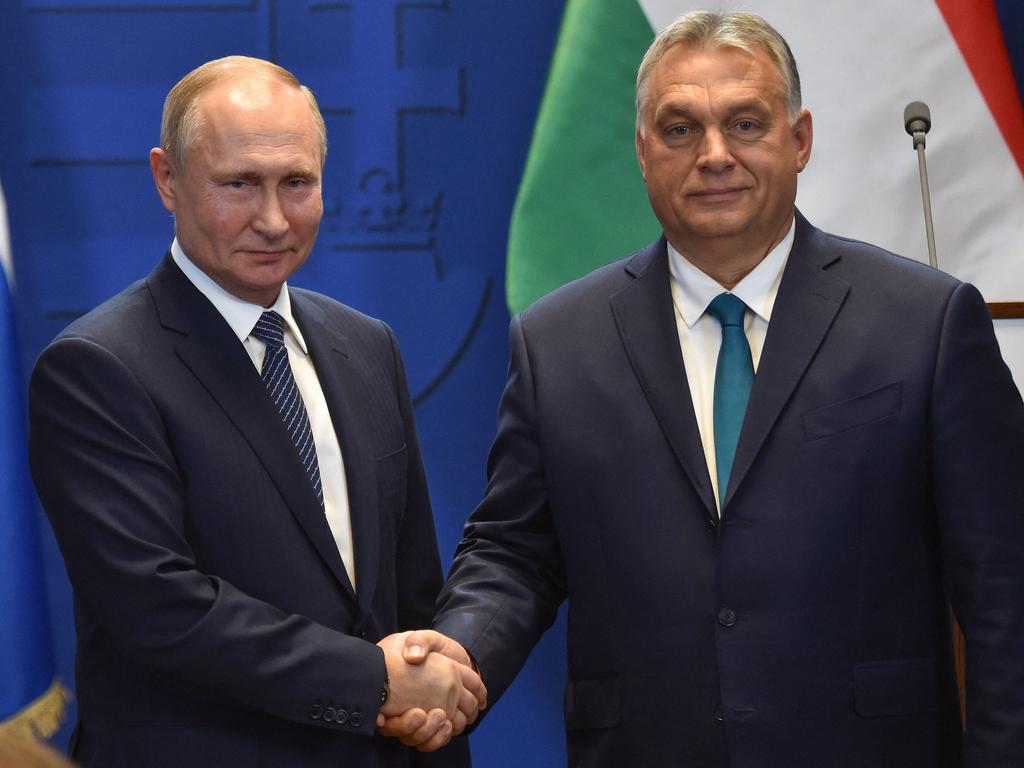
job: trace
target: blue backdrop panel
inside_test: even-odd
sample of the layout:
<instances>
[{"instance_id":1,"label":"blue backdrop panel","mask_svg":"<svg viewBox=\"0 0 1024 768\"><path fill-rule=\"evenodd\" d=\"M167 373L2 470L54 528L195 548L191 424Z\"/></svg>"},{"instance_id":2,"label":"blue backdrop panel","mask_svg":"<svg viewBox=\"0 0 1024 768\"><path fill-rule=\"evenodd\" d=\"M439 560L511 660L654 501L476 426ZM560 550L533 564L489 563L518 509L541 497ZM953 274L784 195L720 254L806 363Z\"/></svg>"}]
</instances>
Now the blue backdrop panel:
<instances>
[{"instance_id":1,"label":"blue backdrop panel","mask_svg":"<svg viewBox=\"0 0 1024 768\"><path fill-rule=\"evenodd\" d=\"M480 497L507 361L504 265L509 219L561 16L561 0L509 4L498 0L265 0L250 2L172 0L5 0L0 31L1 100L8 108L0 126L0 176L7 194L18 283L16 311L22 351L22 384L39 350L69 321L148 272L171 242L172 223L152 187L146 156L157 141L162 99L175 80L205 60L237 52L274 59L312 86L325 112L330 144L324 189L326 213L314 255L292 282L325 292L393 324L408 363L443 557L449 561L467 515ZM472 739L478 766L559 766L565 763L561 719L565 635L560 625L540 646L520 679ZM43 553L58 662L64 680L73 679L71 598L59 553L44 522Z\"/></svg>"}]
</instances>

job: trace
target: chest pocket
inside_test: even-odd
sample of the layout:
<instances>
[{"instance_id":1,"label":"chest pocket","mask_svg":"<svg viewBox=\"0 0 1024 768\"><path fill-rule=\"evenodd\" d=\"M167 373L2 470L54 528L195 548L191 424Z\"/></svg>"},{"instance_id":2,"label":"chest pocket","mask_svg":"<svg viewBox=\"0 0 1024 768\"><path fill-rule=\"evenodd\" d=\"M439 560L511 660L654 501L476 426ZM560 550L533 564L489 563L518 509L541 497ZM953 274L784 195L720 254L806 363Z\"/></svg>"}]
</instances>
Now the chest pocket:
<instances>
[{"instance_id":1,"label":"chest pocket","mask_svg":"<svg viewBox=\"0 0 1024 768\"><path fill-rule=\"evenodd\" d=\"M862 395L804 413L802 417L802 425L805 441L809 442L862 427L900 413L902 402L902 382L895 382Z\"/></svg>"}]
</instances>

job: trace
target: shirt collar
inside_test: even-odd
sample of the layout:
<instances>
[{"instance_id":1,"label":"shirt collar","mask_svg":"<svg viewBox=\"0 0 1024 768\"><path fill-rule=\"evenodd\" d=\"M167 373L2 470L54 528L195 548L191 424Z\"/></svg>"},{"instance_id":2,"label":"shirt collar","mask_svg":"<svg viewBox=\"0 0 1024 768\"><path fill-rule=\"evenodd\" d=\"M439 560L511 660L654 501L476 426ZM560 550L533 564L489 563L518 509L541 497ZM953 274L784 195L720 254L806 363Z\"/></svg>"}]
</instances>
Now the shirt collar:
<instances>
[{"instance_id":1,"label":"shirt collar","mask_svg":"<svg viewBox=\"0 0 1024 768\"><path fill-rule=\"evenodd\" d=\"M749 309L762 318L765 322L769 322L780 282L795 237L795 217L787 234L767 255L757 266L729 291L743 301ZM711 277L696 267L668 243L669 266L672 277L679 289L677 293L678 311L687 326L692 327L703 315L711 301L718 295L727 290Z\"/></svg>"},{"instance_id":2,"label":"shirt collar","mask_svg":"<svg viewBox=\"0 0 1024 768\"><path fill-rule=\"evenodd\" d=\"M228 292L191 261L182 249L176 237L171 244L172 258L188 279L214 306L231 328L240 341L244 343L263 312L269 310L277 312L284 319L286 327L305 354L309 354L304 339L293 317L287 283L283 284L275 303L267 308L241 299Z\"/></svg>"}]
</instances>

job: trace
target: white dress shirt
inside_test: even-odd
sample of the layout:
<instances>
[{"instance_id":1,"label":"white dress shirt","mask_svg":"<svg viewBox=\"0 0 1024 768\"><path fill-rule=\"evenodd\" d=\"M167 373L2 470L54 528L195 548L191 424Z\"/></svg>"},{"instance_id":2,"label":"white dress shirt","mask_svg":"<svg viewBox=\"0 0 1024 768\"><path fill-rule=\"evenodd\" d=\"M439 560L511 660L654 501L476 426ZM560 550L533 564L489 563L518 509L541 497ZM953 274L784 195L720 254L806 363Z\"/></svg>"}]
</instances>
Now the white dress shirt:
<instances>
[{"instance_id":1,"label":"white dress shirt","mask_svg":"<svg viewBox=\"0 0 1024 768\"><path fill-rule=\"evenodd\" d=\"M714 382L721 339L721 327L715 318L706 313L707 307L716 296L724 292L733 293L749 307L745 314L744 328L751 350L753 366L756 373L781 278L794 239L795 221L785 237L756 267L729 291L695 266L669 244L668 249L672 294L681 351L695 414L717 506L721 510L720 490L718 486L713 423Z\"/></svg>"},{"instance_id":2,"label":"white dress shirt","mask_svg":"<svg viewBox=\"0 0 1024 768\"><path fill-rule=\"evenodd\" d=\"M250 333L264 310L275 310L285 321L284 341L293 375L307 411L315 445L321 478L324 506L328 524L351 583L355 588L355 574L351 522L344 463L341 450L322 389L302 335L292 315L287 285L283 285L275 304L266 308L243 300L229 293L187 258L175 237L171 247L172 258L189 280L218 310L245 348L258 372L262 370L262 363L266 348L265 342Z\"/></svg>"}]
</instances>

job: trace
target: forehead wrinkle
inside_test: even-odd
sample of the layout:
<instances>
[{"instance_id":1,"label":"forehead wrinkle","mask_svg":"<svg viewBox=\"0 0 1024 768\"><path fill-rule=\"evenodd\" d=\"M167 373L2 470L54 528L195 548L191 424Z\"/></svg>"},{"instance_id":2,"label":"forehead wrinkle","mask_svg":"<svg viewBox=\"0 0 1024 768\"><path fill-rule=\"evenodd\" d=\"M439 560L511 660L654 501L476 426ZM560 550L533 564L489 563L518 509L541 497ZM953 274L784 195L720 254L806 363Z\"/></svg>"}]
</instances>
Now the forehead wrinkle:
<instances>
[{"instance_id":1,"label":"forehead wrinkle","mask_svg":"<svg viewBox=\"0 0 1024 768\"><path fill-rule=\"evenodd\" d=\"M665 115L678 114L693 117L700 115L727 115L745 110L770 111L770 103L765 97L762 89L752 88L737 92L732 88L720 95L716 89L712 90L699 89L695 92L675 89L658 100L654 114L656 120Z\"/></svg>"},{"instance_id":2,"label":"forehead wrinkle","mask_svg":"<svg viewBox=\"0 0 1024 768\"><path fill-rule=\"evenodd\" d=\"M784 96L778 73L755 56L739 49L720 48L693 53L698 65L690 67L683 74L679 73L680 66L664 60L666 66L651 77L655 120L667 114L678 113L693 116L696 111L712 115L723 113L727 114L749 107L771 112L770 94ZM722 51L737 51L740 55L731 57L739 70L741 65L743 72L729 72L710 78L706 68L713 63L709 59Z\"/></svg>"},{"instance_id":3,"label":"forehead wrinkle","mask_svg":"<svg viewBox=\"0 0 1024 768\"><path fill-rule=\"evenodd\" d=\"M223 109L204 102L201 107L214 106L202 112L203 120L203 129L194 144L208 155L237 152L243 155L257 154L263 152L303 154L308 152L319 158L319 147L311 117L304 128L298 127L283 130L273 123L275 116L269 115L264 119L267 109L249 109L232 104Z\"/></svg>"},{"instance_id":4,"label":"forehead wrinkle","mask_svg":"<svg viewBox=\"0 0 1024 768\"><path fill-rule=\"evenodd\" d=\"M303 146L310 138L301 132L281 132L273 131L263 132L256 130L250 130L232 133L228 132L224 137L227 142L234 143L240 146L246 154L270 149L275 150L286 150L292 147L297 153L308 149Z\"/></svg>"},{"instance_id":5,"label":"forehead wrinkle","mask_svg":"<svg viewBox=\"0 0 1024 768\"><path fill-rule=\"evenodd\" d=\"M241 171L245 169L262 172L283 169L283 173L313 173L315 157L311 157L309 151L298 147L275 147L274 153L268 153L257 147L249 147L237 153L227 154L215 153L212 159L212 165L237 169Z\"/></svg>"}]
</instances>

